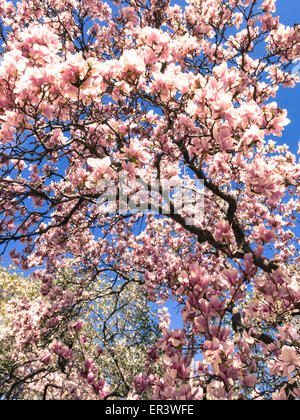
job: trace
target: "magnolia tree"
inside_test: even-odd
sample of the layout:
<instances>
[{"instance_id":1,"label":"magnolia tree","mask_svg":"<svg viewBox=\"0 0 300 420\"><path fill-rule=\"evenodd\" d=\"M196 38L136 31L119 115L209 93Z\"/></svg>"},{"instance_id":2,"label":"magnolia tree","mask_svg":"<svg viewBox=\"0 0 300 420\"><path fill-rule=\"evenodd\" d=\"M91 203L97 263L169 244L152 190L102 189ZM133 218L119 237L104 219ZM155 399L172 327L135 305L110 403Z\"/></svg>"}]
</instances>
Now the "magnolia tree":
<instances>
[{"instance_id":1,"label":"magnolia tree","mask_svg":"<svg viewBox=\"0 0 300 420\"><path fill-rule=\"evenodd\" d=\"M15 3L0 0L2 64L0 70L0 221L0 241L3 255L9 253L13 263L24 270L31 270L34 284L41 284L39 295L25 299L20 295L9 308L10 338L5 340L7 365L14 364L0 384L3 398L102 399L106 398L195 400L216 399L300 399L300 355L298 322L300 313L299 244L295 230L300 206L298 198L300 169L297 159L286 145L276 145L273 138L280 136L288 123L287 112L277 105L276 96L279 86L292 87L299 81L290 66L300 54L300 26L285 27L277 16L275 0L189 0L184 9L165 0L134 0L103 2L96 0L32 0ZM160 311L160 337L155 330L147 308L131 302L128 296L145 297L160 305L172 298L180 306L181 328L172 329L167 308ZM197 190L202 184L200 205L181 205L170 189L168 198L162 181L176 186L184 184L187 190ZM104 196L111 198L105 212L100 203ZM137 205L134 213L125 205L128 201ZM105 308L101 301L108 294L110 298ZM142 195L146 206L138 207Z\"/></svg>"}]
</instances>

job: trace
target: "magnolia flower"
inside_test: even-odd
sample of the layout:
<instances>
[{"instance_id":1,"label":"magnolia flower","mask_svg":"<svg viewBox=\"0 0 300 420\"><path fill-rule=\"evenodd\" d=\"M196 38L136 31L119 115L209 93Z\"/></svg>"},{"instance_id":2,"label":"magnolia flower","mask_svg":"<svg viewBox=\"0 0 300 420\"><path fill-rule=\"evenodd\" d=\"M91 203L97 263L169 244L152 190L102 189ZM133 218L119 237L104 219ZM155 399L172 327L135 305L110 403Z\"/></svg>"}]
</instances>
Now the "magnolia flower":
<instances>
[{"instance_id":1,"label":"magnolia flower","mask_svg":"<svg viewBox=\"0 0 300 420\"><path fill-rule=\"evenodd\" d=\"M79 319L77 322L72 325L72 328L77 332L78 332L84 327L85 323L82 319Z\"/></svg>"},{"instance_id":2,"label":"magnolia flower","mask_svg":"<svg viewBox=\"0 0 300 420\"><path fill-rule=\"evenodd\" d=\"M300 300L300 286L299 281L295 278L293 278L291 283L288 286L291 296L295 299L296 299Z\"/></svg>"},{"instance_id":3,"label":"magnolia flower","mask_svg":"<svg viewBox=\"0 0 300 420\"><path fill-rule=\"evenodd\" d=\"M123 54L120 59L120 66L125 72L129 70L130 71L138 74L142 74L145 70L145 62L140 52L133 50L125 50Z\"/></svg>"},{"instance_id":4,"label":"magnolia flower","mask_svg":"<svg viewBox=\"0 0 300 420\"><path fill-rule=\"evenodd\" d=\"M300 365L300 359L296 352L293 348L287 346L283 346L281 353L282 360L286 363L288 364L295 365Z\"/></svg>"},{"instance_id":5,"label":"magnolia flower","mask_svg":"<svg viewBox=\"0 0 300 420\"><path fill-rule=\"evenodd\" d=\"M220 381L214 381L208 385L207 390L208 394L212 396L216 399L224 400L226 397L226 391L224 385L224 383Z\"/></svg>"},{"instance_id":6,"label":"magnolia flower","mask_svg":"<svg viewBox=\"0 0 300 420\"><path fill-rule=\"evenodd\" d=\"M103 175L108 172L108 170L111 164L111 160L110 157L106 157L103 159L99 159L89 158L87 161L88 164L92 169L93 167L94 177L97 179L101 178L102 176Z\"/></svg>"},{"instance_id":7,"label":"magnolia flower","mask_svg":"<svg viewBox=\"0 0 300 420\"><path fill-rule=\"evenodd\" d=\"M214 235L215 240L219 241L223 239L223 237L229 234L230 232L230 226L228 222L229 221L220 221L217 226L216 229L216 231Z\"/></svg>"},{"instance_id":8,"label":"magnolia flower","mask_svg":"<svg viewBox=\"0 0 300 420\"><path fill-rule=\"evenodd\" d=\"M243 384L249 387L253 388L255 387L257 383L257 379L256 379L255 375L251 374L243 378Z\"/></svg>"},{"instance_id":9,"label":"magnolia flower","mask_svg":"<svg viewBox=\"0 0 300 420\"><path fill-rule=\"evenodd\" d=\"M277 401L287 400L287 396L284 389L279 392L275 393L272 394L272 400L279 400Z\"/></svg>"},{"instance_id":10,"label":"magnolia flower","mask_svg":"<svg viewBox=\"0 0 300 420\"><path fill-rule=\"evenodd\" d=\"M127 154L129 157L134 158L143 164L148 163L151 158L151 154L147 152L145 148L138 139L133 139L135 140L132 140L129 146Z\"/></svg>"},{"instance_id":11,"label":"magnolia flower","mask_svg":"<svg viewBox=\"0 0 300 420\"><path fill-rule=\"evenodd\" d=\"M49 352L45 352L45 353L41 355L40 359L43 363L48 364L51 362L52 357L50 353Z\"/></svg>"}]
</instances>

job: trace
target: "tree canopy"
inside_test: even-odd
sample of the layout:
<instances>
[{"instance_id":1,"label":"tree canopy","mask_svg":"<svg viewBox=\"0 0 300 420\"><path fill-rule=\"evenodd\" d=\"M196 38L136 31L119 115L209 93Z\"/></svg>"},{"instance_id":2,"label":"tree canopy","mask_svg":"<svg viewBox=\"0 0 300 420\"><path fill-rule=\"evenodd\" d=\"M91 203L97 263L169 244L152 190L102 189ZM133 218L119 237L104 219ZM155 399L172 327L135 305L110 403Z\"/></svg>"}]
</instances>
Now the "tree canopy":
<instances>
[{"instance_id":1,"label":"tree canopy","mask_svg":"<svg viewBox=\"0 0 300 420\"><path fill-rule=\"evenodd\" d=\"M7 297L1 296L2 334L0 338L0 397L7 399L168 399L172 400L239 399L300 399L300 355L298 322L300 313L299 252L299 160L285 145L274 143L290 120L275 100L280 86L293 88L300 78L290 68L300 53L300 26L284 27L276 13L276 0L189 0L184 8L165 0L132 0L105 2L97 0L23 0L17 3L0 0L0 40L1 44L0 97L0 253L29 275L24 278L1 270L0 283L3 294L11 282ZM173 191L166 201L163 181L195 193L201 184L201 206L179 205ZM165 304L170 298L178 304L182 326L173 330ZM99 203L112 187L116 193L109 212L104 212ZM135 212L121 206L124 195L138 206ZM148 193L146 211L137 204L144 193ZM154 304L161 306L156 326ZM120 185L120 179L126 184L125 194Z\"/></svg>"}]
</instances>

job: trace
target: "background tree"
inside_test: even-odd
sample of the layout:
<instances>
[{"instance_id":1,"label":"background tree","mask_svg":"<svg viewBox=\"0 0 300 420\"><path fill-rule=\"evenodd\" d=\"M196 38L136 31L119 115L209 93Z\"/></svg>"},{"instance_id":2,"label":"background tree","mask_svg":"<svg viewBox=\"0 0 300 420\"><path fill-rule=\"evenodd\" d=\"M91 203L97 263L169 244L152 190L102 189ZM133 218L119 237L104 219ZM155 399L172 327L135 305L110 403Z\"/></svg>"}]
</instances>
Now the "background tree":
<instances>
[{"instance_id":1,"label":"background tree","mask_svg":"<svg viewBox=\"0 0 300 420\"><path fill-rule=\"evenodd\" d=\"M133 389L135 380L145 365L147 348L155 343L158 337L158 328L153 320L153 316L139 281L133 278L122 279L111 275L96 276L92 279L81 270L76 270L69 259L59 271L51 294L44 298L40 298L37 293L37 283L32 280L14 276L2 270L1 281L4 290L11 294L1 303L2 313L7 327L0 339L1 350L1 380L0 392L2 399L75 399L124 398Z\"/></svg>"},{"instance_id":2,"label":"background tree","mask_svg":"<svg viewBox=\"0 0 300 420\"><path fill-rule=\"evenodd\" d=\"M128 398L182 399L299 398L299 338L294 320L300 312L299 243L295 230L299 213L299 162L286 146L277 146L269 136L280 136L288 123L287 114L274 100L279 86L293 87L298 78L290 72L290 65L300 53L300 26L284 27L276 16L276 0L189 0L184 11L167 1L141 0L106 3L94 0L24 1L16 4L0 0L3 63L0 70L0 191L0 241L5 255L13 241L18 243L18 248L9 252L13 262L23 269L35 268L33 277L42 284L40 298L17 307L19 318L14 322L18 352L42 339L48 348L45 361L54 354L59 359L46 372L52 374L52 397L87 398L109 398L105 369L98 371L90 360L82 371L69 341L55 343L42 337L59 339L55 317L41 327L41 317L56 307L59 312L68 306L67 318L59 318L59 327L68 331L68 320L75 321L80 311L80 295L89 294L88 283L107 271L124 279L139 279L149 298L161 304L171 296L181 307L183 327L172 331L167 313L161 313L161 336L155 346L149 346L146 363L127 394ZM204 184L203 213L188 206L176 212L176 203L171 198L169 213L161 217L116 213L108 217L100 211L97 202L108 180L118 185L120 173L132 183L131 198L138 192L134 180L137 176L149 189L157 180L166 179L192 187L198 181ZM70 288L56 282L65 266L67 256L88 281ZM35 381L40 396L45 372L38 365L22 372L24 384L38 371ZM30 333L24 320L28 313L37 313L36 321L31 322ZM67 366L77 365L69 382ZM155 364L161 359L163 373L155 371ZM96 303L89 308L101 317ZM119 389L130 387L126 380ZM32 387L28 387L27 398L32 395ZM162 201L162 188L156 190Z\"/></svg>"},{"instance_id":3,"label":"background tree","mask_svg":"<svg viewBox=\"0 0 300 420\"><path fill-rule=\"evenodd\" d=\"M13 319L12 311L10 310L11 302L17 302L21 300L27 300L32 301L38 297L39 291L38 285L31 282L27 279L14 272L12 269L7 270L0 266L0 398L6 396L4 392L6 385L10 380L10 376L18 366L22 365L22 361L12 354L15 345L14 338L10 330ZM17 387L15 395L19 395L20 399L24 395L21 388Z\"/></svg>"}]
</instances>

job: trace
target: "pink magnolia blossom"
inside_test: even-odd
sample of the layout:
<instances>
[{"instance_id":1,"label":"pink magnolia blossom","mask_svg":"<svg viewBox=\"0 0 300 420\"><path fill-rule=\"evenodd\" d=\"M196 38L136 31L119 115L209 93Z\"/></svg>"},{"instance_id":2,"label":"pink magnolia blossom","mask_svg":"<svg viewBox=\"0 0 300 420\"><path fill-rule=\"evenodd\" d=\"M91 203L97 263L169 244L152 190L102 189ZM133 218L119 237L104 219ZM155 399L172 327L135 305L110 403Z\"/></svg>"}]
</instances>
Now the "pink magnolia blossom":
<instances>
[{"instance_id":1,"label":"pink magnolia blossom","mask_svg":"<svg viewBox=\"0 0 300 420\"><path fill-rule=\"evenodd\" d=\"M96 179L101 179L104 174L107 173L111 165L111 159L108 157L104 157L106 158L100 159L89 158L87 161L88 165L93 169L93 177Z\"/></svg>"}]
</instances>

